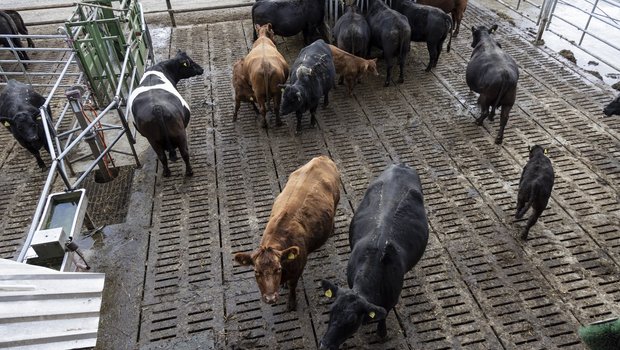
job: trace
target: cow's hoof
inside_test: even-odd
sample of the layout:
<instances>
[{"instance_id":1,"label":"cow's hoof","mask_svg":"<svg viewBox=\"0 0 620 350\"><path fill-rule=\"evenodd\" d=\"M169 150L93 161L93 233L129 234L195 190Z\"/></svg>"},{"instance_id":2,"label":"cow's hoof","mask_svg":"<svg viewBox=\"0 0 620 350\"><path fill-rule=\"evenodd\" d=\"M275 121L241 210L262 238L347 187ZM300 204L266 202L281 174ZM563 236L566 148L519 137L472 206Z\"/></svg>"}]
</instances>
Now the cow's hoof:
<instances>
[{"instance_id":1,"label":"cow's hoof","mask_svg":"<svg viewBox=\"0 0 620 350\"><path fill-rule=\"evenodd\" d=\"M382 326L380 323L377 328L377 334L379 338L384 339L387 337L387 329L385 325Z\"/></svg>"},{"instance_id":2,"label":"cow's hoof","mask_svg":"<svg viewBox=\"0 0 620 350\"><path fill-rule=\"evenodd\" d=\"M404 83L404 78L399 78L397 81L398 84L400 84Z\"/></svg>"},{"instance_id":3,"label":"cow's hoof","mask_svg":"<svg viewBox=\"0 0 620 350\"><path fill-rule=\"evenodd\" d=\"M483 124L484 119L476 119L475 124L479 126L482 126Z\"/></svg>"},{"instance_id":4,"label":"cow's hoof","mask_svg":"<svg viewBox=\"0 0 620 350\"><path fill-rule=\"evenodd\" d=\"M287 312L296 311L296 302L290 302L290 300L287 304L286 312L287 310Z\"/></svg>"},{"instance_id":5,"label":"cow's hoof","mask_svg":"<svg viewBox=\"0 0 620 350\"><path fill-rule=\"evenodd\" d=\"M528 233L530 232L525 231L523 232L522 232L520 236L522 240L527 240L528 236Z\"/></svg>"},{"instance_id":6,"label":"cow's hoof","mask_svg":"<svg viewBox=\"0 0 620 350\"><path fill-rule=\"evenodd\" d=\"M503 138L496 138L495 140L495 144L500 145L502 144L503 140Z\"/></svg>"},{"instance_id":7,"label":"cow's hoof","mask_svg":"<svg viewBox=\"0 0 620 350\"><path fill-rule=\"evenodd\" d=\"M390 84L389 80L388 82L387 80L384 84L384 87L388 87Z\"/></svg>"},{"instance_id":8,"label":"cow's hoof","mask_svg":"<svg viewBox=\"0 0 620 350\"><path fill-rule=\"evenodd\" d=\"M425 70L426 72L430 72L431 70L431 66L428 66Z\"/></svg>"},{"instance_id":9,"label":"cow's hoof","mask_svg":"<svg viewBox=\"0 0 620 350\"><path fill-rule=\"evenodd\" d=\"M164 177L169 177L171 176L171 172L169 171L164 171L163 174Z\"/></svg>"},{"instance_id":10,"label":"cow's hoof","mask_svg":"<svg viewBox=\"0 0 620 350\"><path fill-rule=\"evenodd\" d=\"M296 129L295 134L297 136L301 135L302 131L301 133L301 129Z\"/></svg>"},{"instance_id":11,"label":"cow's hoof","mask_svg":"<svg viewBox=\"0 0 620 350\"><path fill-rule=\"evenodd\" d=\"M262 121L264 122L261 122L261 128L266 129L268 128L266 121Z\"/></svg>"},{"instance_id":12,"label":"cow's hoof","mask_svg":"<svg viewBox=\"0 0 620 350\"><path fill-rule=\"evenodd\" d=\"M276 126L280 127L284 124L283 123L281 120L277 120L276 122Z\"/></svg>"},{"instance_id":13,"label":"cow's hoof","mask_svg":"<svg viewBox=\"0 0 620 350\"><path fill-rule=\"evenodd\" d=\"M486 118L490 121L494 121L494 115L489 114L490 115Z\"/></svg>"},{"instance_id":14,"label":"cow's hoof","mask_svg":"<svg viewBox=\"0 0 620 350\"><path fill-rule=\"evenodd\" d=\"M185 176L190 177L192 177L194 174L193 170L188 170L185 172Z\"/></svg>"}]
</instances>

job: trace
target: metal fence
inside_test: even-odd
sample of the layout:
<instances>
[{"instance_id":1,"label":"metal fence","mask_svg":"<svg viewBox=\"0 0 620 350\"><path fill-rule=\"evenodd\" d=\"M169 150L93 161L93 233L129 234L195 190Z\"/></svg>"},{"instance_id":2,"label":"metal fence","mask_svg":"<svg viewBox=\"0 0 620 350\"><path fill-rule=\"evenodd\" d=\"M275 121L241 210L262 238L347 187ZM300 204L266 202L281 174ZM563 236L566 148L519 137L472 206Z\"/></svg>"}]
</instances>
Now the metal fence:
<instances>
[{"instance_id":1,"label":"metal fence","mask_svg":"<svg viewBox=\"0 0 620 350\"><path fill-rule=\"evenodd\" d=\"M0 81L0 85L11 79L20 80L32 86L47 99L40 110L52 162L22 250L17 259L18 263L25 260L37 225L41 218L46 201L58 174L67 191L77 190L89 174L98 167L102 175L108 174L107 179L114 178L107 168L114 165L111 152L121 153L133 157L136 165L140 165L135 148L135 131L127 120L125 101L143 74L151 45L141 5L135 0L114 0L76 4L76 9L64 27L58 28L60 35L0 35L25 40L29 38L37 41L37 48L4 48L8 53L0 51ZM82 173L76 175L71 164L90 157ZM88 154L77 159L70 159L77 149L86 144L91 148ZM65 106L51 116L47 109L53 99L62 99L56 105ZM122 151L114 147L125 137L131 152ZM20 50L32 53L30 60L24 60L16 53ZM56 40L53 44L46 45L41 39ZM87 107L87 100L93 100L93 107ZM121 2L113 7L112 1ZM90 118L85 112L90 109Z\"/></svg>"},{"instance_id":2,"label":"metal fence","mask_svg":"<svg viewBox=\"0 0 620 350\"><path fill-rule=\"evenodd\" d=\"M499 3L517 13L523 18L534 23L538 26L537 40L544 38L544 33L549 32L554 34L599 60L620 73L620 61L616 58L620 56L620 2L615 0L495 0Z\"/></svg>"}]
</instances>

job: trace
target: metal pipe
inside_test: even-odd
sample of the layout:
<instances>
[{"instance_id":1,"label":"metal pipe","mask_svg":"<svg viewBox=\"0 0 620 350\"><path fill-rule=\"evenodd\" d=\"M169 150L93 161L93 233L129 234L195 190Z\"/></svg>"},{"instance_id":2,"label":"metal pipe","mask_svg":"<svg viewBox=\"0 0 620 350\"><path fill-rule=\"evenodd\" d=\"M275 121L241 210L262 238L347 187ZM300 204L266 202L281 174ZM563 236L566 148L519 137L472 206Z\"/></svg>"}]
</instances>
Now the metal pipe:
<instances>
[{"instance_id":1,"label":"metal pipe","mask_svg":"<svg viewBox=\"0 0 620 350\"><path fill-rule=\"evenodd\" d=\"M100 113L100 115L95 118L76 138L58 157L60 159L64 158L78 142L80 142L93 127L96 123L100 121L109 111L118 105L118 101L114 100Z\"/></svg>"},{"instance_id":2,"label":"metal pipe","mask_svg":"<svg viewBox=\"0 0 620 350\"><path fill-rule=\"evenodd\" d=\"M35 6L21 7L6 8L5 10L21 11L42 10L52 9L63 8L72 7L75 5L72 1L71 3L68 3L52 4Z\"/></svg>"},{"instance_id":3,"label":"metal pipe","mask_svg":"<svg viewBox=\"0 0 620 350\"><path fill-rule=\"evenodd\" d=\"M50 169L39 200L33 216L33 220L25 240L24 245L21 250L16 261L22 263L20 262L24 262L25 257L30 246L36 229L37 223L41 220L41 216L51 188L58 162L55 158L51 163Z\"/></svg>"},{"instance_id":4,"label":"metal pipe","mask_svg":"<svg viewBox=\"0 0 620 350\"><path fill-rule=\"evenodd\" d=\"M546 26L548 21L550 20L550 18L553 14L551 11L553 4L558 1L556 0L545 0L543 4L543 8L541 12L541 19L537 34L535 43L537 44L540 43Z\"/></svg>"},{"instance_id":5,"label":"metal pipe","mask_svg":"<svg viewBox=\"0 0 620 350\"><path fill-rule=\"evenodd\" d=\"M565 1L560 1L562 5L564 5L568 7L570 7L591 17L593 17L606 24L616 29L620 30L620 25L616 22L612 20L615 23L611 23L607 21L608 17L604 16L601 16L595 13L591 12L587 12L578 7L575 6L569 3L563 2ZM560 16L555 16L558 17Z\"/></svg>"},{"instance_id":6,"label":"metal pipe","mask_svg":"<svg viewBox=\"0 0 620 350\"><path fill-rule=\"evenodd\" d=\"M187 9L181 9L175 10L171 8L167 10L157 10L143 12L146 14L152 14L163 13L172 11L174 13L183 13L200 11L204 11L219 10L236 8L253 6L253 2L245 3L225 5L221 5L202 7ZM168 1L170 0L165 0Z\"/></svg>"},{"instance_id":7,"label":"metal pipe","mask_svg":"<svg viewBox=\"0 0 620 350\"><path fill-rule=\"evenodd\" d=\"M581 37L579 41L579 45L581 45L586 34L585 30L586 31L587 31L592 18L592 15L596 10L599 0L595 0L592 9L590 13L584 29L585 29L582 33Z\"/></svg>"},{"instance_id":8,"label":"metal pipe","mask_svg":"<svg viewBox=\"0 0 620 350\"><path fill-rule=\"evenodd\" d=\"M108 147L104 149L101 153L89 166L78 179L74 183L70 189L71 190L75 190L81 183L90 173L98 163L102 161L103 157L107 155L113 146L118 142L125 132L126 131L121 131Z\"/></svg>"}]
</instances>

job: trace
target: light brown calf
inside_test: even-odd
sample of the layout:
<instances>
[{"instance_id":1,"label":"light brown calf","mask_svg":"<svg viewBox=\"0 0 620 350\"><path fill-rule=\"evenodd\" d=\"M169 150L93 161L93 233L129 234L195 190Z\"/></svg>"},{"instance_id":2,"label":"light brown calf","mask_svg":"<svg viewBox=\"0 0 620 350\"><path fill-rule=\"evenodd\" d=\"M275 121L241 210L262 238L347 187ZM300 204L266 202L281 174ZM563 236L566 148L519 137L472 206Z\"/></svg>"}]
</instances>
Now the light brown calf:
<instances>
[{"instance_id":1,"label":"light brown calf","mask_svg":"<svg viewBox=\"0 0 620 350\"><path fill-rule=\"evenodd\" d=\"M269 103L273 98L274 108L274 112L276 116L276 125L282 125L279 114L279 109L281 98L280 84L284 84L288 78L289 70L288 64L284 58L278 51L273 41L274 35L271 25L269 23L262 26L256 25L256 30L258 34L258 38L254 43L252 49L244 59L243 67L245 72L244 75L251 86L254 96L259 107L259 111L262 117L261 126L267 128L266 115Z\"/></svg>"},{"instance_id":2,"label":"light brown calf","mask_svg":"<svg viewBox=\"0 0 620 350\"><path fill-rule=\"evenodd\" d=\"M287 310L296 310L296 286L307 261L308 254L322 246L333 232L335 214L340 197L340 176L334 162L325 155L313 159L291 174L284 189L275 201L259 247L252 252L235 254L234 258L237 263L246 266L253 265L256 279L263 301L269 304L275 303L279 296L278 292L281 284L288 283L289 291Z\"/></svg>"},{"instance_id":3,"label":"light brown calf","mask_svg":"<svg viewBox=\"0 0 620 350\"><path fill-rule=\"evenodd\" d=\"M355 85L364 73L372 74L378 76L379 74L376 68L377 58L369 60L351 54L333 45L329 45L332 53L336 73L340 75L339 83L342 83L343 79L349 96L351 96Z\"/></svg>"},{"instance_id":4,"label":"light brown calf","mask_svg":"<svg viewBox=\"0 0 620 350\"><path fill-rule=\"evenodd\" d=\"M247 102L251 104L255 112L259 114L259 112L255 104L256 99L254 93L250 84L245 75L244 66L244 59L241 59L235 63L233 67L233 86L235 93L235 108L233 116L233 122L235 122L237 118L241 102Z\"/></svg>"}]
</instances>

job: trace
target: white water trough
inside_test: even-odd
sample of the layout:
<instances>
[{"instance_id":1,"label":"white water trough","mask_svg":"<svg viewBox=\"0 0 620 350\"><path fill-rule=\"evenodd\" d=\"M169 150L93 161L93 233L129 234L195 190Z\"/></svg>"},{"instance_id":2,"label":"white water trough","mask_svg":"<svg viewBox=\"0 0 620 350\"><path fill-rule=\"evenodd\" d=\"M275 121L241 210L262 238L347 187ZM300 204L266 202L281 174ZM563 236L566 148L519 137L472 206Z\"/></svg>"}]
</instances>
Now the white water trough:
<instances>
[{"instance_id":1,"label":"white water trough","mask_svg":"<svg viewBox=\"0 0 620 350\"><path fill-rule=\"evenodd\" d=\"M47 199L41 219L34 234L26 257L27 263L31 264L40 265L44 264L49 266L50 264L61 271L71 271L76 270L73 265L72 252L68 252L65 247L68 242L80 233L86 212L88 202L84 188L69 192L62 192L50 194ZM56 263L51 263L52 261L61 262L60 264Z\"/></svg>"}]
</instances>

